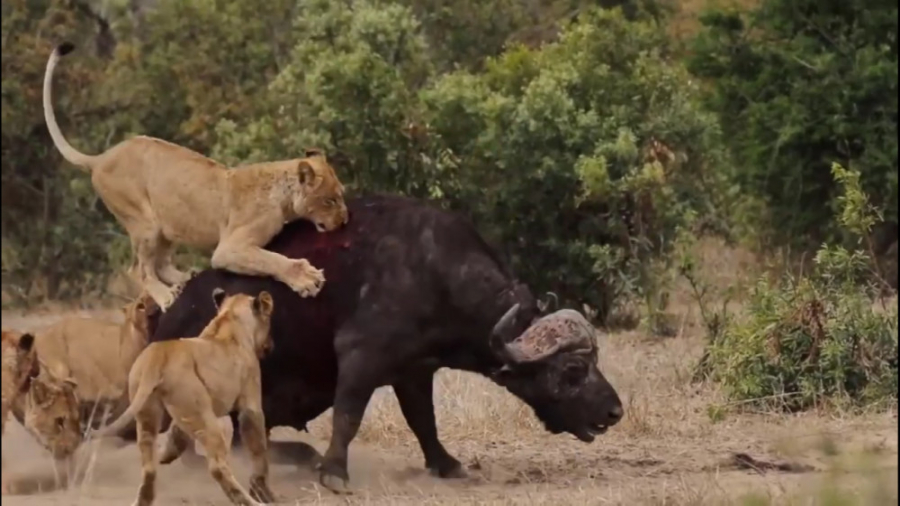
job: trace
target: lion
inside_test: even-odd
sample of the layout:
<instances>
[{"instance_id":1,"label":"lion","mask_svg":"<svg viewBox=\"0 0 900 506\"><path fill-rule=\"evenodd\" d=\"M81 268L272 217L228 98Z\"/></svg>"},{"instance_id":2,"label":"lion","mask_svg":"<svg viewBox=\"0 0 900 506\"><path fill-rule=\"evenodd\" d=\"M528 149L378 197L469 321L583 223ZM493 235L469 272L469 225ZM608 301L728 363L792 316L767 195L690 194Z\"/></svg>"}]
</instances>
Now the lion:
<instances>
[{"instance_id":1,"label":"lion","mask_svg":"<svg viewBox=\"0 0 900 506\"><path fill-rule=\"evenodd\" d=\"M39 443L49 450L56 461L67 463L79 445L81 435L74 383L54 376L48 367L42 361L35 334L2 331L2 415L2 431L5 435L5 423L10 412ZM6 489L5 478L2 489ZM57 474L57 484L60 478Z\"/></svg>"},{"instance_id":2,"label":"lion","mask_svg":"<svg viewBox=\"0 0 900 506\"><path fill-rule=\"evenodd\" d=\"M267 438L262 404L260 359L271 351L270 322L274 304L271 295L264 290L256 298L245 294L227 295L218 287L212 294L218 313L197 337L151 343L138 357L129 374L129 395L132 403L115 422L94 432L94 437L104 437L118 432L134 418L137 424L138 443L142 459L143 478L135 505L148 506L154 501L157 459L155 443L165 411L172 417L172 426L164 452L164 459L174 460L186 447L185 434L204 446L209 471L233 504L250 505L273 502L275 498L268 485ZM218 419L235 410L239 412L240 430L253 462L249 493L238 484L227 462L229 450Z\"/></svg>"},{"instance_id":3,"label":"lion","mask_svg":"<svg viewBox=\"0 0 900 506\"><path fill-rule=\"evenodd\" d=\"M74 385L79 407L81 426L99 426L105 423L104 417L118 417L128 405L127 390L128 373L140 352L147 346L149 338L148 314L155 310L153 299L144 291L138 298L120 308L125 318L122 323L78 316L65 318L36 333L35 346L43 364L52 373L48 376L58 383L67 381ZM35 408L34 417L42 416L39 408Z\"/></svg>"},{"instance_id":4,"label":"lion","mask_svg":"<svg viewBox=\"0 0 900 506\"><path fill-rule=\"evenodd\" d=\"M72 43L63 43L54 49L48 61L44 78L43 101L45 120L54 144L66 160L90 173L93 186L106 206L128 233L131 242L133 261L130 271L141 283L164 312L177 294L178 286L191 277L172 264L172 249L179 243L212 252L211 266L240 274L272 277L286 284L303 297L317 296L325 281L324 273L305 259L291 259L263 248L288 222L303 218L313 222L320 232L334 230L349 221L344 198L344 187L321 150L307 149L304 158L247 165L230 170L222 164L189 149L156 138L137 136L123 141L98 155L87 155L76 150L65 139L55 119L51 97L52 76L59 59L74 49Z\"/></svg>"}]
</instances>

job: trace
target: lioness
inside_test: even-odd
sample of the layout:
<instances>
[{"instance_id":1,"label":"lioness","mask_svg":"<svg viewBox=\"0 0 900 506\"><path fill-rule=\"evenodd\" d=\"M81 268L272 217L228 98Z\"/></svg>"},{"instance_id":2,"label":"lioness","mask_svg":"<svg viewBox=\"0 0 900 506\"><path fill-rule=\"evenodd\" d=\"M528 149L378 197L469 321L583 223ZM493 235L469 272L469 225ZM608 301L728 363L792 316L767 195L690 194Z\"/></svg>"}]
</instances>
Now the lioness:
<instances>
[{"instance_id":1,"label":"lioness","mask_svg":"<svg viewBox=\"0 0 900 506\"><path fill-rule=\"evenodd\" d=\"M75 317L65 318L36 333L35 346L42 362L51 372L49 381L61 382L69 381L74 385L80 412L81 425L98 427L104 423L103 416L118 417L128 405L127 390L128 374L139 353L148 345L148 312L154 309L154 302L145 291L132 302L122 307L124 321L120 323L95 318ZM35 407L32 416L41 416L39 407Z\"/></svg>"},{"instance_id":2,"label":"lioness","mask_svg":"<svg viewBox=\"0 0 900 506\"><path fill-rule=\"evenodd\" d=\"M32 435L42 430L46 435L41 441L51 441L58 450L54 455L57 459L68 457L76 447L72 444L80 435L77 424L77 414L73 412L72 391L67 384L58 389L55 384L48 385L46 381L47 377L40 364L33 334L3 330L0 342L0 353L2 353L2 414L2 426L0 430L5 436L5 423L11 410L15 413L23 400L29 405L42 405L52 421L48 423L28 417L27 420L19 420ZM5 494L7 490L7 474L4 469L0 486Z\"/></svg>"},{"instance_id":3,"label":"lioness","mask_svg":"<svg viewBox=\"0 0 900 506\"><path fill-rule=\"evenodd\" d=\"M92 156L79 152L69 144L60 131L52 108L51 87L53 73L59 58L75 49L71 43L63 43L54 50L49 59L44 77L43 100L45 120L55 146L67 161L90 172L93 186L106 206L126 230L131 240L133 258L132 271L164 312L175 297L175 286L187 280L189 275L175 268L171 260L173 245L184 244L212 251L211 266L246 275L271 276L285 283L302 296L315 296L324 284L324 273L304 259L290 259L262 248L281 230L284 223L302 218L312 221L320 232L332 230L347 222L348 215L343 196L344 188L323 154L317 150L307 150L305 158L248 165L233 170L192 150L155 138L139 136L124 140L101 154Z\"/></svg>"},{"instance_id":4,"label":"lioness","mask_svg":"<svg viewBox=\"0 0 900 506\"><path fill-rule=\"evenodd\" d=\"M3 368L2 373L2 411L3 431L5 435L5 422L10 412L41 445L48 449L57 461L63 461L72 455L80 444L81 435L75 390L76 386L73 381L54 376L52 369L43 362L34 334L2 331Z\"/></svg>"},{"instance_id":5,"label":"lioness","mask_svg":"<svg viewBox=\"0 0 900 506\"><path fill-rule=\"evenodd\" d=\"M135 505L148 506L154 501L157 459L155 442L165 410L171 416L173 423L165 454L182 452L185 447L176 440L176 428L203 444L211 474L234 504L251 505L275 501L268 484L267 439L261 401L261 381L259 359L271 350L270 321L274 303L270 294L264 291L256 298L243 294L228 296L218 287L212 292L218 313L197 337L151 343L138 357L129 374L129 393L131 403L122 416L110 425L94 432L97 438L116 433L134 418L137 422L138 442L142 458L143 478ZM249 495L236 481L227 461L229 450L217 419L235 410L239 411L241 435L252 457L253 465Z\"/></svg>"}]
</instances>

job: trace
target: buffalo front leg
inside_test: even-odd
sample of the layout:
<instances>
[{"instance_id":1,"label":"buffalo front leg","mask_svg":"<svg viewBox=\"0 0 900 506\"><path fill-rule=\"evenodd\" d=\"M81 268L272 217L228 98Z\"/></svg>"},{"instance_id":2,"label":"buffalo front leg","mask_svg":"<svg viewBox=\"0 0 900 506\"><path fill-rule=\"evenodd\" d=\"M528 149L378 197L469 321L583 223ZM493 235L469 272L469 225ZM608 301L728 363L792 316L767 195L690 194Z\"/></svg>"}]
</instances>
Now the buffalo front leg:
<instances>
[{"instance_id":1,"label":"buffalo front leg","mask_svg":"<svg viewBox=\"0 0 900 506\"><path fill-rule=\"evenodd\" d=\"M353 351L347 358L340 361L337 387L334 400L332 422L333 428L329 446L319 466L321 484L335 493L341 493L341 489L335 481L340 480L344 492L348 492L347 487L350 478L347 469L349 443L355 438L367 405L378 383L370 360L366 360L360 351Z\"/></svg>"},{"instance_id":2,"label":"buffalo front leg","mask_svg":"<svg viewBox=\"0 0 900 506\"><path fill-rule=\"evenodd\" d=\"M212 267L224 269L234 273L255 276L270 276L286 284L303 298L317 295L325 282L324 274L321 270L314 267L305 259L290 259L282 255L264 249L255 244L247 234L234 234L220 242L212 256L211 263Z\"/></svg>"},{"instance_id":3,"label":"buffalo front leg","mask_svg":"<svg viewBox=\"0 0 900 506\"><path fill-rule=\"evenodd\" d=\"M424 454L426 467L433 473L443 478L464 478L466 474L460 462L448 453L438 438L433 401L433 372L410 374L392 385L406 422L415 435Z\"/></svg>"}]
</instances>

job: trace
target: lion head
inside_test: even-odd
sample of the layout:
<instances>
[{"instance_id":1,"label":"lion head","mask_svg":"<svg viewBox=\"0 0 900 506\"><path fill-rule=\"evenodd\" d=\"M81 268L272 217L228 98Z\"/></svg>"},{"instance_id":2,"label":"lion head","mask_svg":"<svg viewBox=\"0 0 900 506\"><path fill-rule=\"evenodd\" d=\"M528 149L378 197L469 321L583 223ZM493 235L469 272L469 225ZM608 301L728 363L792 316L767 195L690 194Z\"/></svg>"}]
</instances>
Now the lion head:
<instances>
[{"instance_id":1,"label":"lion head","mask_svg":"<svg viewBox=\"0 0 900 506\"><path fill-rule=\"evenodd\" d=\"M213 300L218 312L217 320L224 320L223 317L230 316L230 320L233 324L241 327L248 335L250 343L258 358L262 358L272 350L274 346L271 336L270 329L272 312L274 308L274 302L271 296L267 291L263 291L256 297L240 293L229 296L220 288L216 288L213 292ZM240 329L233 329L234 332Z\"/></svg>"},{"instance_id":2,"label":"lion head","mask_svg":"<svg viewBox=\"0 0 900 506\"><path fill-rule=\"evenodd\" d=\"M344 201L344 186L339 180L333 168L328 162L323 152L316 149L307 149L305 155L306 157L300 160L298 166L298 172L300 184L305 190L302 195L297 195L294 200L294 206L296 214L313 222L319 232L331 231L346 223L349 217L347 208Z\"/></svg>"},{"instance_id":3,"label":"lion head","mask_svg":"<svg viewBox=\"0 0 900 506\"><path fill-rule=\"evenodd\" d=\"M77 384L70 378L60 379L42 365L39 374L31 379L29 388L25 396L23 425L36 439L43 446L57 459L69 457L76 451L82 440L79 405L76 394Z\"/></svg>"},{"instance_id":4,"label":"lion head","mask_svg":"<svg viewBox=\"0 0 900 506\"><path fill-rule=\"evenodd\" d=\"M150 315L159 309L154 300L145 290L136 299L122 307L126 329L143 348L148 344L149 336L149 323Z\"/></svg>"}]
</instances>

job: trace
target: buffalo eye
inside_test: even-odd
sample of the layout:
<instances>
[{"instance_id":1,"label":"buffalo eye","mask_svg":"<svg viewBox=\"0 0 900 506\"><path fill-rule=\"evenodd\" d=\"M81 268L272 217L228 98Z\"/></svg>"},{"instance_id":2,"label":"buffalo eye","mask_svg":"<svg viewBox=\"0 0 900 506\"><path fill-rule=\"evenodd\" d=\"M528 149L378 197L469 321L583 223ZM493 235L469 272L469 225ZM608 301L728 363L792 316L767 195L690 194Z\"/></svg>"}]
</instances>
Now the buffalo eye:
<instances>
[{"instance_id":1,"label":"buffalo eye","mask_svg":"<svg viewBox=\"0 0 900 506\"><path fill-rule=\"evenodd\" d=\"M582 383L587 374L587 365L581 362L569 362L564 366L562 376L563 382L568 386L576 386Z\"/></svg>"}]
</instances>

